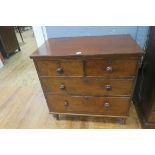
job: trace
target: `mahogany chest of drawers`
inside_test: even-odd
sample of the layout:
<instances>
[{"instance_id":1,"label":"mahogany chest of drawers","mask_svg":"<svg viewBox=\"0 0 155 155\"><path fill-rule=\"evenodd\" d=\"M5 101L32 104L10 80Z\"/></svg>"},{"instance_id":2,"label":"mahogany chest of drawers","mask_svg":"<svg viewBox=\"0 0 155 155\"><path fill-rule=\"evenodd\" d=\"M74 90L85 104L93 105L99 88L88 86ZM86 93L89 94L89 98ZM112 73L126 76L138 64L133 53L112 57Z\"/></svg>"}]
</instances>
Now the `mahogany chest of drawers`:
<instances>
[{"instance_id":1,"label":"mahogany chest of drawers","mask_svg":"<svg viewBox=\"0 0 155 155\"><path fill-rule=\"evenodd\" d=\"M143 55L143 51L129 35L112 35L110 36L97 36L81 37L65 38L49 39L39 48L34 52L32 56L42 87L48 106L50 113L57 115L61 114L72 115L116 117L124 120L128 115L135 80L141 56Z\"/></svg>"}]
</instances>

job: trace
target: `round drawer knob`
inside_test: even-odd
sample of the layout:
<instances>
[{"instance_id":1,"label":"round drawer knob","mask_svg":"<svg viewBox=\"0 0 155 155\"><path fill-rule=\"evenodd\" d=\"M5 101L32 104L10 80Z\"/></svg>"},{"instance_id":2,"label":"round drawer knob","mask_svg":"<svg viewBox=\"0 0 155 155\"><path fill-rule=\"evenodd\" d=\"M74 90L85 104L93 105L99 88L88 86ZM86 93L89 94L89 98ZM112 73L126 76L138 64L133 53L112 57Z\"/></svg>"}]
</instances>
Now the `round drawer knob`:
<instances>
[{"instance_id":1,"label":"round drawer knob","mask_svg":"<svg viewBox=\"0 0 155 155\"><path fill-rule=\"evenodd\" d=\"M108 66L107 68L106 66L106 71L108 72L112 72L113 68L112 70L112 66Z\"/></svg>"},{"instance_id":2,"label":"round drawer knob","mask_svg":"<svg viewBox=\"0 0 155 155\"><path fill-rule=\"evenodd\" d=\"M64 84L60 84L59 88L63 90L64 88L65 90L65 85Z\"/></svg>"},{"instance_id":3,"label":"round drawer knob","mask_svg":"<svg viewBox=\"0 0 155 155\"><path fill-rule=\"evenodd\" d=\"M58 67L56 70L57 73L62 74L64 72L62 67Z\"/></svg>"},{"instance_id":4,"label":"round drawer knob","mask_svg":"<svg viewBox=\"0 0 155 155\"><path fill-rule=\"evenodd\" d=\"M110 103L106 102L105 101L104 106L105 108L109 108L110 107Z\"/></svg>"},{"instance_id":5,"label":"round drawer knob","mask_svg":"<svg viewBox=\"0 0 155 155\"><path fill-rule=\"evenodd\" d=\"M64 106L67 107L69 106L69 103L66 101L64 101Z\"/></svg>"},{"instance_id":6,"label":"round drawer knob","mask_svg":"<svg viewBox=\"0 0 155 155\"><path fill-rule=\"evenodd\" d=\"M110 85L105 85L105 89L108 91L111 91L112 90L112 86Z\"/></svg>"}]
</instances>

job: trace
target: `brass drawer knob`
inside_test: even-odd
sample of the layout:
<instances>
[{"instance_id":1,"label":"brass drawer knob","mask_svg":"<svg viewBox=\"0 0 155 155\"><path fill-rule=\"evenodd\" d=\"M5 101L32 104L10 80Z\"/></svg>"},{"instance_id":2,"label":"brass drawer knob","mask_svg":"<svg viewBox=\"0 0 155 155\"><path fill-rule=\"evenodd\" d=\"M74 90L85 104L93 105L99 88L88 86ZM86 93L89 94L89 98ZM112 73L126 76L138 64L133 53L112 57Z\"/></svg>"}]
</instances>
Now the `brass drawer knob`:
<instances>
[{"instance_id":1,"label":"brass drawer knob","mask_svg":"<svg viewBox=\"0 0 155 155\"><path fill-rule=\"evenodd\" d=\"M113 68L112 70L112 66L108 66L107 68L106 66L106 71L108 72L112 72Z\"/></svg>"},{"instance_id":2,"label":"brass drawer knob","mask_svg":"<svg viewBox=\"0 0 155 155\"><path fill-rule=\"evenodd\" d=\"M105 89L108 91L111 91L112 90L112 86L110 85L105 85Z\"/></svg>"},{"instance_id":3,"label":"brass drawer knob","mask_svg":"<svg viewBox=\"0 0 155 155\"><path fill-rule=\"evenodd\" d=\"M60 84L59 88L63 90L64 88L65 90L65 85L64 84Z\"/></svg>"},{"instance_id":4,"label":"brass drawer knob","mask_svg":"<svg viewBox=\"0 0 155 155\"><path fill-rule=\"evenodd\" d=\"M109 108L110 107L110 103L106 102L105 101L104 106L105 108Z\"/></svg>"},{"instance_id":5,"label":"brass drawer knob","mask_svg":"<svg viewBox=\"0 0 155 155\"><path fill-rule=\"evenodd\" d=\"M70 106L69 105L68 101L64 101L64 106L66 107Z\"/></svg>"},{"instance_id":6,"label":"brass drawer knob","mask_svg":"<svg viewBox=\"0 0 155 155\"><path fill-rule=\"evenodd\" d=\"M62 74L64 72L62 67L58 67L56 70L57 73Z\"/></svg>"}]
</instances>

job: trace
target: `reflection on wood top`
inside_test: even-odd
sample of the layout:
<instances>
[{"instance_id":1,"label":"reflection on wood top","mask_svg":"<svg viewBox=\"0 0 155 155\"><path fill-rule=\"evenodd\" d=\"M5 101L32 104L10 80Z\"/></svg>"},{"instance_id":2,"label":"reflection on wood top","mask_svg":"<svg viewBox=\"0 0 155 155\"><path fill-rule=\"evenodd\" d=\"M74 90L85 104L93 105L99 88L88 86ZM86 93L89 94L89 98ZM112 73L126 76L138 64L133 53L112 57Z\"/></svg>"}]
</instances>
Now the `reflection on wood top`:
<instances>
[{"instance_id":1,"label":"reflection on wood top","mask_svg":"<svg viewBox=\"0 0 155 155\"><path fill-rule=\"evenodd\" d=\"M107 55L129 55L127 54L134 55L142 55L143 51L133 39L132 39L130 35L109 35L107 36L91 36L75 37L57 38L53 39L49 39L40 47L32 54L31 58L34 58L40 56L44 57L48 56L53 57L63 57L67 56L74 57L88 56Z\"/></svg>"}]
</instances>

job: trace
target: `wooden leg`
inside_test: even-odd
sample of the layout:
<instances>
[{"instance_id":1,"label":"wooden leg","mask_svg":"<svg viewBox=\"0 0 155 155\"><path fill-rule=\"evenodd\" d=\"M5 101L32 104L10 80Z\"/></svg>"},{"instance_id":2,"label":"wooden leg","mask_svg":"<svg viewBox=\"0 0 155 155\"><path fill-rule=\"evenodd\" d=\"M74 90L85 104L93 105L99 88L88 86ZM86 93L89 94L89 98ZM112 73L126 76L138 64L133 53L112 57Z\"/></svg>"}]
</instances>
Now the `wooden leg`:
<instances>
[{"instance_id":1,"label":"wooden leg","mask_svg":"<svg viewBox=\"0 0 155 155\"><path fill-rule=\"evenodd\" d=\"M119 118L118 121L121 125L125 124L126 122L126 118Z\"/></svg>"},{"instance_id":2,"label":"wooden leg","mask_svg":"<svg viewBox=\"0 0 155 155\"><path fill-rule=\"evenodd\" d=\"M21 51L20 47L18 47L18 51Z\"/></svg>"},{"instance_id":3,"label":"wooden leg","mask_svg":"<svg viewBox=\"0 0 155 155\"><path fill-rule=\"evenodd\" d=\"M58 119L59 121L60 117L59 114L53 114L53 115L57 121Z\"/></svg>"},{"instance_id":4,"label":"wooden leg","mask_svg":"<svg viewBox=\"0 0 155 155\"><path fill-rule=\"evenodd\" d=\"M11 56L10 55L9 53L6 53L6 57L7 59Z\"/></svg>"},{"instance_id":5,"label":"wooden leg","mask_svg":"<svg viewBox=\"0 0 155 155\"><path fill-rule=\"evenodd\" d=\"M20 35L22 42L24 42L24 41L21 30L19 26L17 26L18 31Z\"/></svg>"}]
</instances>

